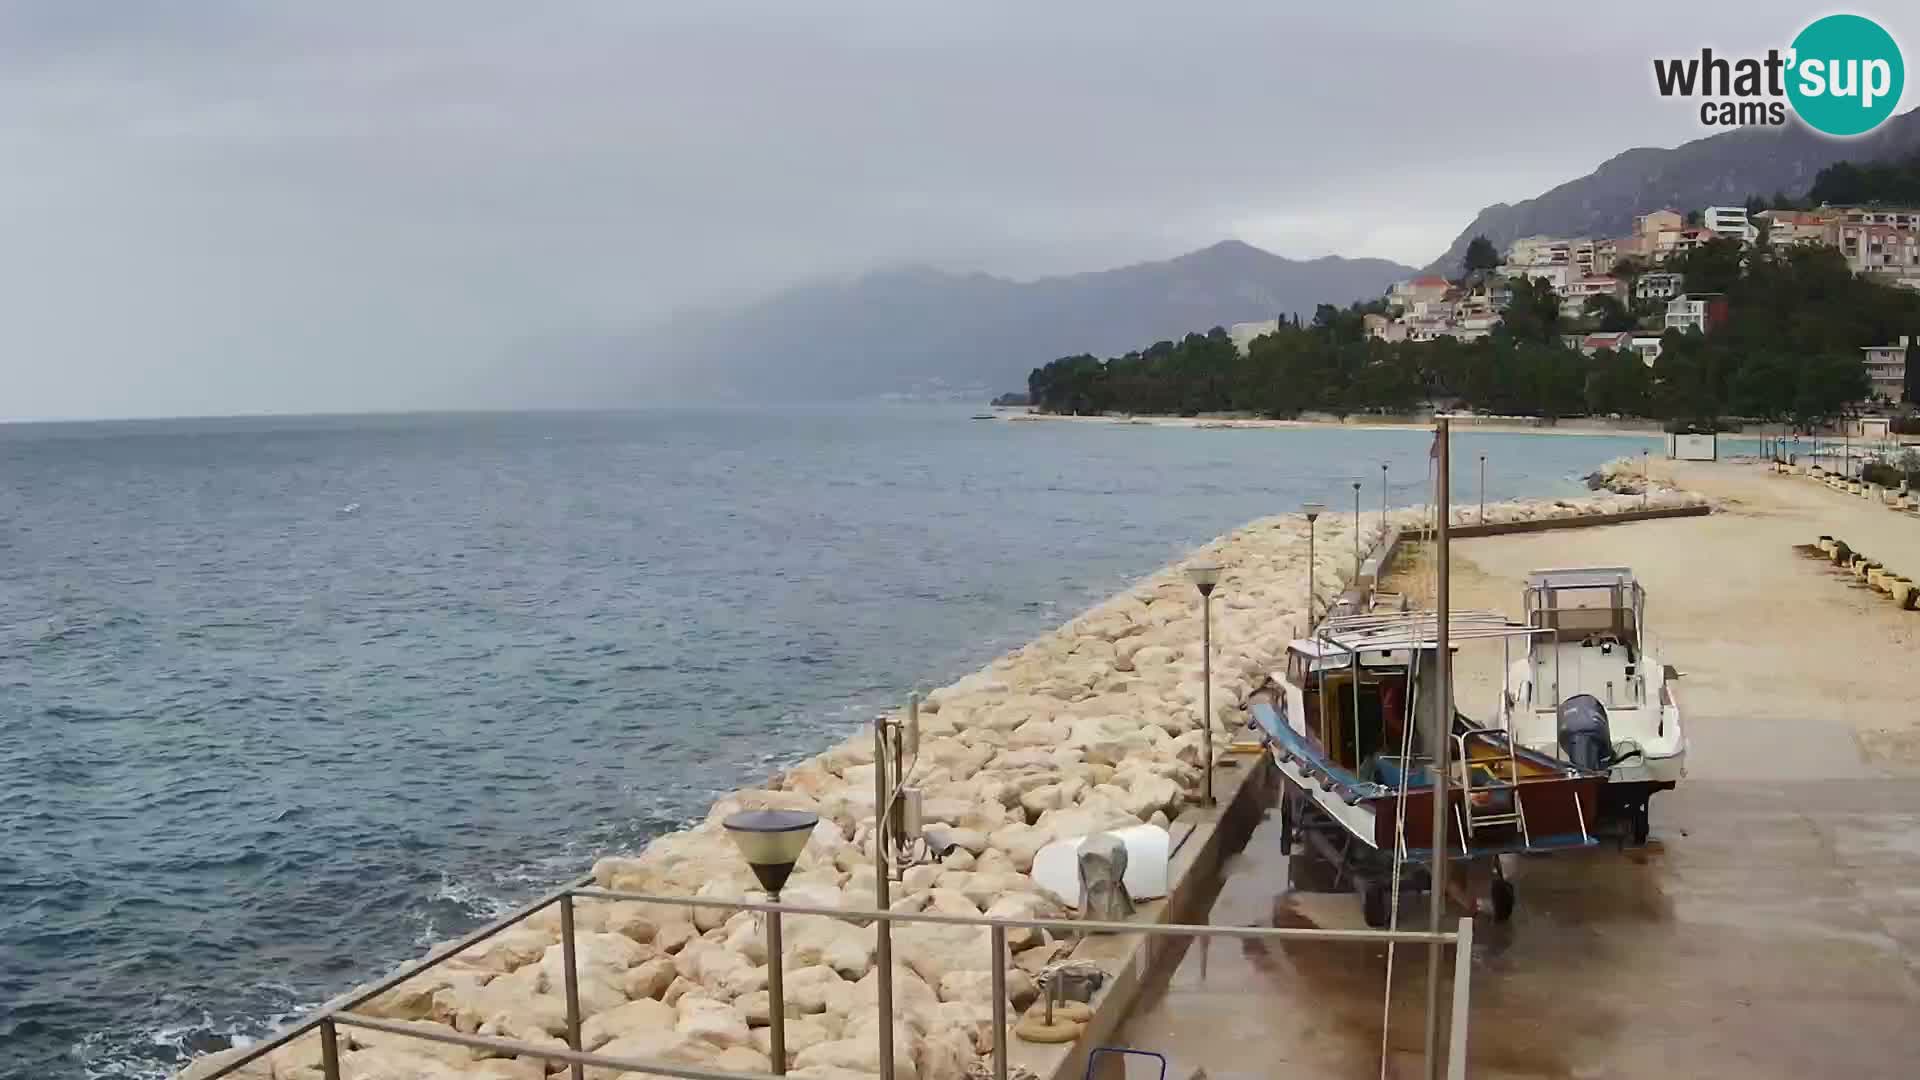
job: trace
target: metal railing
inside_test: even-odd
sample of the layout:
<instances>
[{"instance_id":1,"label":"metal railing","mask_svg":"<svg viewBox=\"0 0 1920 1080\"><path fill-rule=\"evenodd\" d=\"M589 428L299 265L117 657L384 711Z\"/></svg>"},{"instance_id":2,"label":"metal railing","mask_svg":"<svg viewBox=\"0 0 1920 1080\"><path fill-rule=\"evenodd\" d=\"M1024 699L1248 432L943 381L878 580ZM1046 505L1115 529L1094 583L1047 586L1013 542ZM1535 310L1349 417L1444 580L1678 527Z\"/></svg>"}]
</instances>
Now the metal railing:
<instances>
[{"instance_id":1,"label":"metal railing","mask_svg":"<svg viewBox=\"0 0 1920 1080\"><path fill-rule=\"evenodd\" d=\"M1041 929L1057 935L1136 934L1157 937L1216 937L1266 940L1455 945L1455 959L1447 1076L1465 1078L1473 920L1460 918L1456 932L1256 927L1053 919L1022 919L923 912L867 910L752 901L656 895L596 887L587 874L379 980L323 1003L310 1015L204 1075L202 1080L219 1080L310 1033L318 1031L324 1080L341 1080L339 1028L360 1029L570 1066L571 1080L583 1080L586 1067L697 1080L755 1080L762 1075L671 1062L638 1060L590 1052L582 1048L574 910L576 900L619 901L764 914L770 944L780 941L779 921L786 916L822 916L844 921L891 926L897 922L979 927L990 930L992 989L992 1077L1007 1080L1008 930ZM557 903L559 910L568 1046L560 1048L365 1015L354 1010ZM784 1028L785 999L779 992L784 957L777 948L769 948L769 1027ZM774 1076L787 1072L783 1042L777 1030L771 1037L770 1065ZM889 1054L878 1062L882 1080L892 1080L896 1065ZM893 1007L884 988L877 1009L890 1018Z\"/></svg>"}]
</instances>

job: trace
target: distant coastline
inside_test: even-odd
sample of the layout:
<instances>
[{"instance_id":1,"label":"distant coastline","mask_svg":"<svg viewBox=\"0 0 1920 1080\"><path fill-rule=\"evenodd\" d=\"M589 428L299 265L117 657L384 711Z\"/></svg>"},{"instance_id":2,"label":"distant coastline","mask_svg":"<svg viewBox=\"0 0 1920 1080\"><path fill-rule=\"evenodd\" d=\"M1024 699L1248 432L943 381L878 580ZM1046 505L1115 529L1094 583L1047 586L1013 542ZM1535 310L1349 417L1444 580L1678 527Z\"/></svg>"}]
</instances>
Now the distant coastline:
<instances>
[{"instance_id":1,"label":"distant coastline","mask_svg":"<svg viewBox=\"0 0 1920 1080\"><path fill-rule=\"evenodd\" d=\"M1356 430L1432 430L1431 416L1385 416L1343 420L1331 416L1284 419L1211 415L1191 416L1108 414L1078 415L1002 411L1006 420L1024 422L1051 421L1207 429L1299 429L1332 427ZM1635 420L1612 421L1587 419L1549 423L1538 418L1511 416L1453 416L1455 429L1495 433L1659 438L1663 433L1657 421Z\"/></svg>"}]
</instances>

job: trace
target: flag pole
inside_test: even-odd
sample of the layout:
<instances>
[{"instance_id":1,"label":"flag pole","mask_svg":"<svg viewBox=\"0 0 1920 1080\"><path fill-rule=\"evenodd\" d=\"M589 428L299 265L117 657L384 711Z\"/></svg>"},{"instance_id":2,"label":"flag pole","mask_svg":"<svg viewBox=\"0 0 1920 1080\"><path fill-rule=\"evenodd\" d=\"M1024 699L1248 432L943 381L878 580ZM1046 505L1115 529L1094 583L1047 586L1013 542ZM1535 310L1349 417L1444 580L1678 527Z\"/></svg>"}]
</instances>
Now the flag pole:
<instances>
[{"instance_id":1,"label":"flag pole","mask_svg":"<svg viewBox=\"0 0 1920 1080\"><path fill-rule=\"evenodd\" d=\"M1431 758L1433 762L1432 837L1430 872L1430 932L1439 933L1444 915L1448 840L1448 754L1453 715L1451 698L1450 643L1450 434L1448 417L1437 417L1433 453L1437 462L1436 595L1435 646L1436 659ZM1430 1080L1439 1080L1442 1074L1438 1048L1438 1015L1443 947L1436 941L1430 945L1425 1027L1425 1062ZM1456 964L1466 962L1466 958L1456 956Z\"/></svg>"}]
</instances>

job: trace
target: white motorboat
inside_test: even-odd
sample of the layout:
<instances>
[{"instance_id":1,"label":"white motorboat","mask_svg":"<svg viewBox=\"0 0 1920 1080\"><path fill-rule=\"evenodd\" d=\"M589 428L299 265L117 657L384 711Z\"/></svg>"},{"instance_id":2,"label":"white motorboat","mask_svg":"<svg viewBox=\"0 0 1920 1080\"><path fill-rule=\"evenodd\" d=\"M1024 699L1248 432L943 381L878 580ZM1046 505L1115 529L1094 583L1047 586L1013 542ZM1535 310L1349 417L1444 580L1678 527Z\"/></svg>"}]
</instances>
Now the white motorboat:
<instances>
[{"instance_id":1,"label":"white motorboat","mask_svg":"<svg viewBox=\"0 0 1920 1080\"><path fill-rule=\"evenodd\" d=\"M1510 665L1500 707L1500 723L1522 746L1592 770L1606 771L1608 778L1601 795L1601 823L1619 828L1637 844L1644 843L1649 833L1648 802L1654 792L1673 789L1685 774L1686 742L1679 708L1669 681L1675 673L1658 657L1645 628L1645 592L1626 566L1539 570L1529 574L1523 600L1526 622L1538 631L1528 639L1528 655Z\"/></svg>"}]
</instances>

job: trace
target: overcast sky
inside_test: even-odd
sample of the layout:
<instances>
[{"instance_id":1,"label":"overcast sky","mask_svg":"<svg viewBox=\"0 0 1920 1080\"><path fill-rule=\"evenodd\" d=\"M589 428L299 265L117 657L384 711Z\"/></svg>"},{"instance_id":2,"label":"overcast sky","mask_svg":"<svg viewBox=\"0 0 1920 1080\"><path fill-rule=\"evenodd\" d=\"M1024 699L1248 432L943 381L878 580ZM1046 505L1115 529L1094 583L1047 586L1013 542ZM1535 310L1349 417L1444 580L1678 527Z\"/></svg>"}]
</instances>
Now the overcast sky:
<instances>
[{"instance_id":1,"label":"overcast sky","mask_svg":"<svg viewBox=\"0 0 1920 1080\"><path fill-rule=\"evenodd\" d=\"M917 3L448 0L0 0L0 418L33 418L561 404L591 399L528 370L529 343L640 327L677 307L749 297L801 279L911 261L1025 277L1161 258L1233 236L1288 256L1369 255L1426 263L1487 203L1528 198L1633 145L1673 145L1704 134L1692 109L1651 92L1650 57L1782 45L1821 8L1777 3L1559 5L1345 2L1303 14L1282 3ZM1910 5L1865 8L1914 52L1920 22Z\"/></svg>"}]
</instances>

